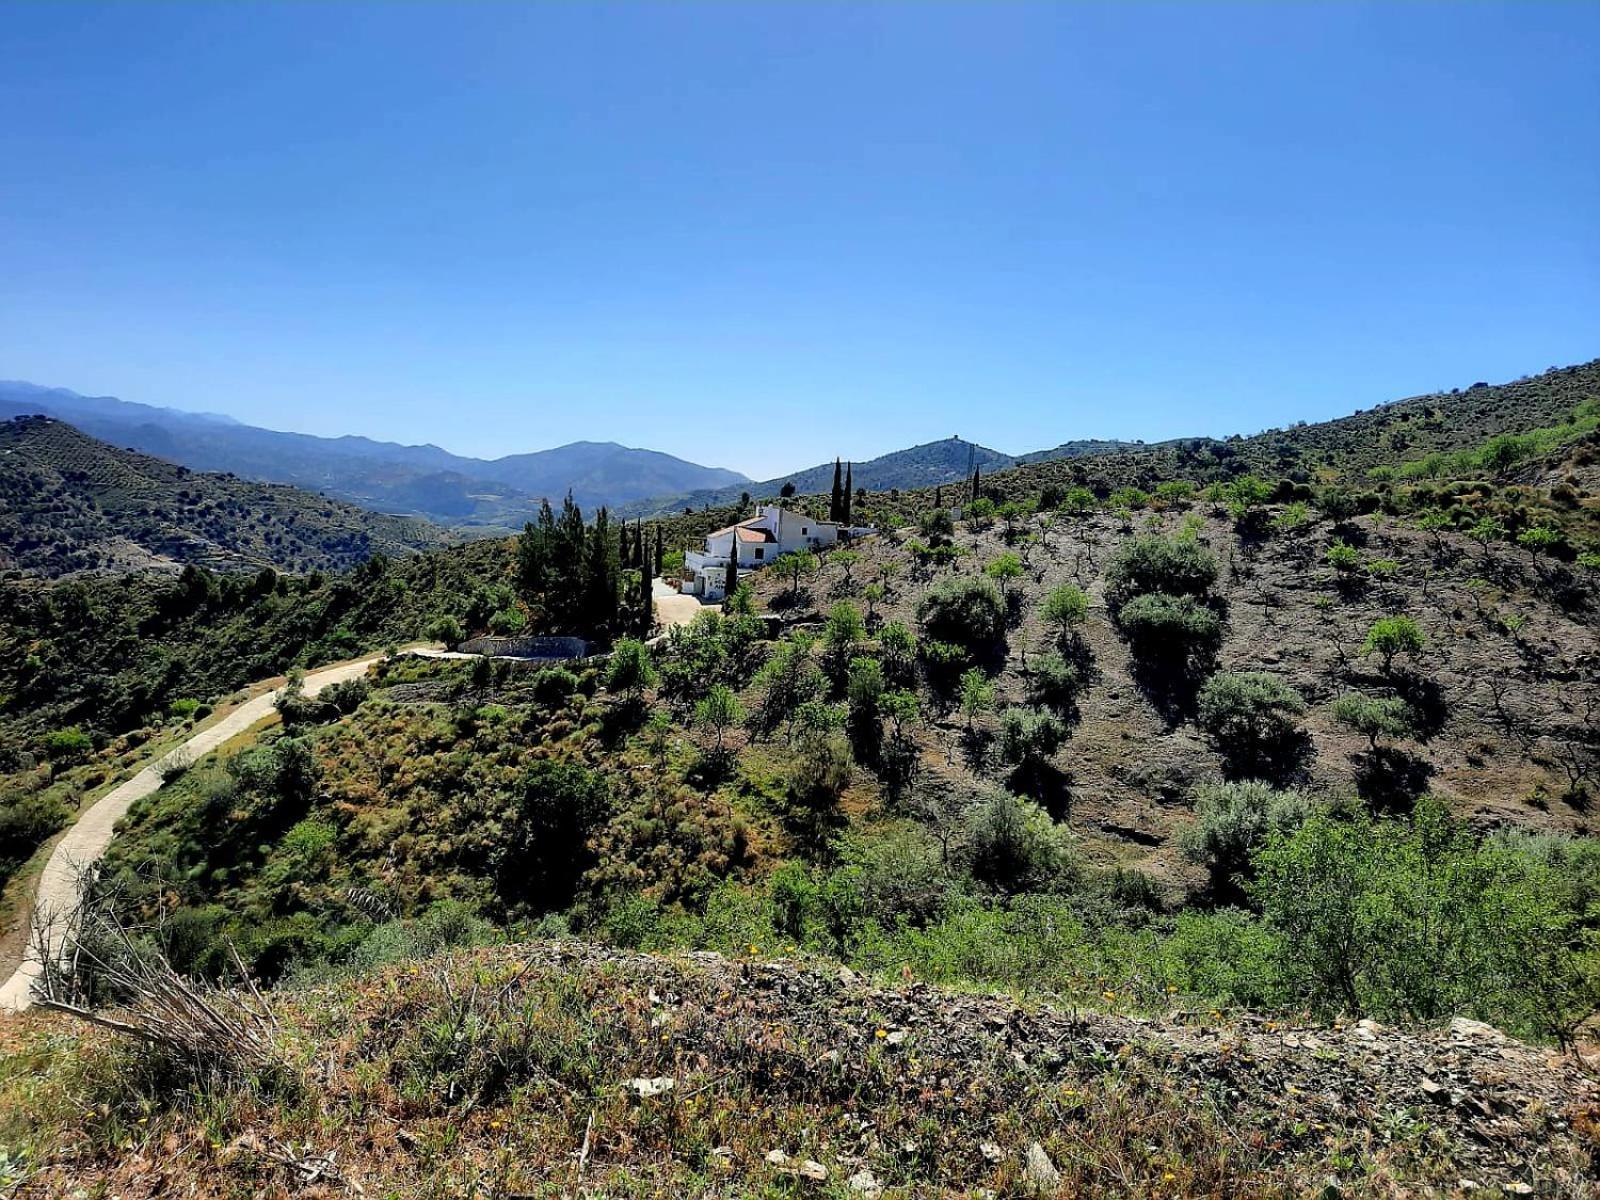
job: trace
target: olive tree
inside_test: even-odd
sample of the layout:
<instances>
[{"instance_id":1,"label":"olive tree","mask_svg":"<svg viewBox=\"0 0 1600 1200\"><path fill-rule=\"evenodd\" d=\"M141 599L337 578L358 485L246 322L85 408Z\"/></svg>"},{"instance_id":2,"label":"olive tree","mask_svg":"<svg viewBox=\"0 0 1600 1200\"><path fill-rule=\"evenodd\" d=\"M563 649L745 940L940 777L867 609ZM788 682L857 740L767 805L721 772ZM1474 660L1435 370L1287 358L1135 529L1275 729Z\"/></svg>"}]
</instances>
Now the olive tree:
<instances>
[{"instance_id":1,"label":"olive tree","mask_svg":"<svg viewBox=\"0 0 1600 1200\"><path fill-rule=\"evenodd\" d=\"M1299 719L1307 709L1303 698L1294 688L1275 676L1262 672L1222 672L1209 679L1199 692L1197 721L1222 755L1232 776L1255 778L1276 778L1292 767L1306 740Z\"/></svg>"},{"instance_id":2,"label":"olive tree","mask_svg":"<svg viewBox=\"0 0 1600 1200\"><path fill-rule=\"evenodd\" d=\"M962 577L945 581L930 589L918 606L918 618L924 633L931 640L960 646L970 651L987 650L1002 642L1005 630L1006 604L995 584L987 578Z\"/></svg>"},{"instance_id":3,"label":"olive tree","mask_svg":"<svg viewBox=\"0 0 1600 1200\"><path fill-rule=\"evenodd\" d=\"M1377 619L1369 629L1364 642L1362 653L1368 655L1376 653L1382 658L1382 671L1387 674L1391 673L1394 660L1400 653L1414 659L1426 647L1426 638L1418 624L1408 616L1390 616Z\"/></svg>"},{"instance_id":4,"label":"olive tree","mask_svg":"<svg viewBox=\"0 0 1600 1200\"><path fill-rule=\"evenodd\" d=\"M1185 858L1207 869L1214 894L1221 899L1236 899L1242 896L1244 882L1253 874L1252 857L1274 835L1290 835L1302 825L1310 811L1306 797L1294 791L1279 791L1260 781L1244 781L1199 786L1195 793L1194 823L1180 832L1179 845Z\"/></svg>"}]
</instances>

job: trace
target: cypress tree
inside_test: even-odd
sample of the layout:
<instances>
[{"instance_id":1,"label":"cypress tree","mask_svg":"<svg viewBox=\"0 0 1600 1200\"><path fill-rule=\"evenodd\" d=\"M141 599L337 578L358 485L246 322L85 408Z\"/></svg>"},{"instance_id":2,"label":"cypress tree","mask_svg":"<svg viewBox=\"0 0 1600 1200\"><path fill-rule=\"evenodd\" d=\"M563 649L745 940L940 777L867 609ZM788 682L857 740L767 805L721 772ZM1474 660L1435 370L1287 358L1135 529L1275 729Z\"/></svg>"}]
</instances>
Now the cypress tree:
<instances>
[{"instance_id":1,"label":"cypress tree","mask_svg":"<svg viewBox=\"0 0 1600 1200\"><path fill-rule=\"evenodd\" d=\"M942 499L942 485L936 485L934 504L935 510L943 508Z\"/></svg>"},{"instance_id":2,"label":"cypress tree","mask_svg":"<svg viewBox=\"0 0 1600 1200\"><path fill-rule=\"evenodd\" d=\"M842 507L841 494L842 490L841 463L837 456L833 476L829 515L829 519L833 521L839 521Z\"/></svg>"},{"instance_id":3,"label":"cypress tree","mask_svg":"<svg viewBox=\"0 0 1600 1200\"><path fill-rule=\"evenodd\" d=\"M580 615L583 628L599 631L613 628L619 611L620 578L615 534L611 527L607 510L603 505L598 511L589 534L588 568L583 591L584 601Z\"/></svg>"},{"instance_id":4,"label":"cypress tree","mask_svg":"<svg viewBox=\"0 0 1600 1200\"><path fill-rule=\"evenodd\" d=\"M734 542L727 564L724 583L724 606L725 610L738 584L737 549L737 535L735 535Z\"/></svg>"},{"instance_id":5,"label":"cypress tree","mask_svg":"<svg viewBox=\"0 0 1600 1200\"><path fill-rule=\"evenodd\" d=\"M589 561L587 531L581 512L569 491L559 517L552 516L548 573L545 593L553 624L558 631L573 631L581 626L588 590Z\"/></svg>"},{"instance_id":6,"label":"cypress tree","mask_svg":"<svg viewBox=\"0 0 1600 1200\"><path fill-rule=\"evenodd\" d=\"M542 502L536 523L527 523L518 543L518 588L523 598L531 602L543 596L549 587L555 538L555 517L547 499Z\"/></svg>"},{"instance_id":7,"label":"cypress tree","mask_svg":"<svg viewBox=\"0 0 1600 1200\"><path fill-rule=\"evenodd\" d=\"M847 526L851 521L853 494L853 464L847 464L842 499L840 520Z\"/></svg>"},{"instance_id":8,"label":"cypress tree","mask_svg":"<svg viewBox=\"0 0 1600 1200\"><path fill-rule=\"evenodd\" d=\"M647 570L641 568L639 573L641 636L647 637L651 634L654 624L653 593L652 580Z\"/></svg>"},{"instance_id":9,"label":"cypress tree","mask_svg":"<svg viewBox=\"0 0 1600 1200\"><path fill-rule=\"evenodd\" d=\"M973 472L971 483L971 493L970 500L974 501L979 498L981 481L981 467L975 466Z\"/></svg>"},{"instance_id":10,"label":"cypress tree","mask_svg":"<svg viewBox=\"0 0 1600 1200\"><path fill-rule=\"evenodd\" d=\"M664 563L664 544L661 526L657 525L655 529L654 560L654 574L659 575L662 571Z\"/></svg>"}]
</instances>

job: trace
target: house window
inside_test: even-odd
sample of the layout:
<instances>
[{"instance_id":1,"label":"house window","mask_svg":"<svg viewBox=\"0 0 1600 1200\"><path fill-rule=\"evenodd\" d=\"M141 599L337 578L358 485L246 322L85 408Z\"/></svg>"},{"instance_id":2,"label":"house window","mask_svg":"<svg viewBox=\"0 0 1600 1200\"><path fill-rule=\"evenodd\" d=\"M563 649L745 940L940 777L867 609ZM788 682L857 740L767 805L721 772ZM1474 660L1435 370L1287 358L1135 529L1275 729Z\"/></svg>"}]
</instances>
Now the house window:
<instances>
[{"instance_id":1,"label":"house window","mask_svg":"<svg viewBox=\"0 0 1600 1200\"><path fill-rule=\"evenodd\" d=\"M758 548L754 551L756 560L760 560L764 558L764 548Z\"/></svg>"},{"instance_id":2,"label":"house window","mask_svg":"<svg viewBox=\"0 0 1600 1200\"><path fill-rule=\"evenodd\" d=\"M802 527L801 533L803 537L809 534L809 529L806 527Z\"/></svg>"}]
</instances>

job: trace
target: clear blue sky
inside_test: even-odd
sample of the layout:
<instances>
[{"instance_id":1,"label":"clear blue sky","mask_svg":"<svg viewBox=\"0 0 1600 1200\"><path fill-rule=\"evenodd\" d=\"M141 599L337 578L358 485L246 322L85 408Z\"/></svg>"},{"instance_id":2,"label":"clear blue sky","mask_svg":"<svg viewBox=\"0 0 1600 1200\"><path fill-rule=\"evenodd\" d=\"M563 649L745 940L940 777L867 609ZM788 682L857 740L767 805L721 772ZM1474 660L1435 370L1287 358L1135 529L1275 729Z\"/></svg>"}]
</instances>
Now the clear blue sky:
<instances>
[{"instance_id":1,"label":"clear blue sky","mask_svg":"<svg viewBox=\"0 0 1600 1200\"><path fill-rule=\"evenodd\" d=\"M655 447L763 477L842 454L858 458L954 433L1015 453L1078 437L1243 432L1600 356L1600 3L922 4L159 4L3 3L0 10L0 375L318 433L358 432L488 456L590 437Z\"/></svg>"}]
</instances>

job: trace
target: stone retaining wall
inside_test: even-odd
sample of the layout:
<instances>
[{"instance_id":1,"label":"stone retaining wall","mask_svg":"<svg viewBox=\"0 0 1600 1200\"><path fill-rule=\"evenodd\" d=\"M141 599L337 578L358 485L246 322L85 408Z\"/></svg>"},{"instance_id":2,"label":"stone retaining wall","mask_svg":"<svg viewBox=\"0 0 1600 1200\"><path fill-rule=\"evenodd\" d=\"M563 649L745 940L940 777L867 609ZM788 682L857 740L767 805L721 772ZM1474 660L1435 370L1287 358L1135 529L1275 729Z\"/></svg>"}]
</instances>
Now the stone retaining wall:
<instances>
[{"instance_id":1,"label":"stone retaining wall","mask_svg":"<svg viewBox=\"0 0 1600 1200\"><path fill-rule=\"evenodd\" d=\"M546 661L562 661L586 657L589 647L582 638L543 636L539 637L483 637L470 639L459 644L456 649L462 652L491 656Z\"/></svg>"}]
</instances>

